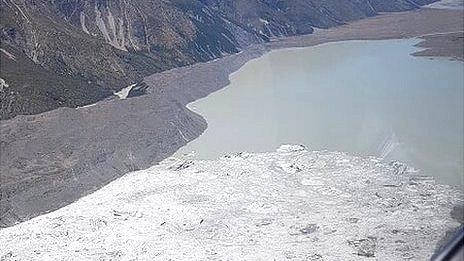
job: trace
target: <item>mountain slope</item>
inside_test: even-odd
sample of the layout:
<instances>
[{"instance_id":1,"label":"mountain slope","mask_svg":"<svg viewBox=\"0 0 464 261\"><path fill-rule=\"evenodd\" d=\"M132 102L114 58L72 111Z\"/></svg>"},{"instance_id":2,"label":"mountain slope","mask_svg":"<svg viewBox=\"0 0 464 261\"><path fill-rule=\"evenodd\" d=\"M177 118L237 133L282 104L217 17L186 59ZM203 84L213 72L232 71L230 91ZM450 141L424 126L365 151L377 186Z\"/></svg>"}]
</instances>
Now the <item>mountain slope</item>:
<instances>
[{"instance_id":1,"label":"mountain slope","mask_svg":"<svg viewBox=\"0 0 464 261\"><path fill-rule=\"evenodd\" d=\"M200 34L191 20L181 17L188 17L184 12L160 9L155 6L133 6L131 10L157 10L159 13L150 13L152 17L145 18L144 14L132 14L131 26L125 37L123 27L113 28L113 17L120 17L124 14L109 11L114 7L108 3L106 7L95 2L93 7L87 6L87 1L82 1L82 11L78 12L78 17L82 17L82 24L75 24L75 17L69 8L78 8L80 3L75 1L66 5L66 1L55 2L45 1L2 1L1 15L2 49L17 53L23 53L26 57L20 61L13 61L2 56L1 73L0 77L8 83L8 87L3 89L1 95L9 98L2 101L1 118L5 119L20 114L36 113L63 106L75 107L95 102L103 97L111 96L112 91L120 89L152 73L200 61L204 61L220 56L224 53L236 53L241 43L236 42L230 43L232 35L227 36L228 31L218 26L215 32L209 28L203 29L208 35ZM41 86L57 97L56 101L32 92L33 86L39 84L26 78L16 76L27 74L27 69L23 73L19 68L38 67L57 78L70 78L84 86L85 92L79 92L75 84L61 85L59 81L49 80L49 86ZM13 97L25 97L32 101L28 104L38 104L23 110L24 103ZM55 89L65 89L65 87L76 91L65 96ZM139 1L140 5L148 5L159 1ZM117 29L121 34L121 38L113 38ZM153 17L164 17L169 19L153 20ZM140 33L140 27L146 28L146 32ZM37 74L40 83L42 76ZM242 36L247 33L239 32ZM211 21L210 25L217 25ZM86 93L93 94L88 97Z\"/></svg>"},{"instance_id":2,"label":"mountain slope","mask_svg":"<svg viewBox=\"0 0 464 261\"><path fill-rule=\"evenodd\" d=\"M22 58L15 61L2 54L0 77L5 82L0 90L1 103L0 110L0 119L7 119L20 114L34 114L63 106L74 107L94 103L131 84L139 81L146 75L176 67L209 60L237 52L248 45L263 42L275 37L312 33L314 27L327 28L353 20L375 15L379 12L408 10L433 1L429 0L264 0L148 0L144 1L110 0L2 0L0 11L0 34L2 53L15 53ZM29 73L32 77L18 77Z\"/></svg>"}]
</instances>

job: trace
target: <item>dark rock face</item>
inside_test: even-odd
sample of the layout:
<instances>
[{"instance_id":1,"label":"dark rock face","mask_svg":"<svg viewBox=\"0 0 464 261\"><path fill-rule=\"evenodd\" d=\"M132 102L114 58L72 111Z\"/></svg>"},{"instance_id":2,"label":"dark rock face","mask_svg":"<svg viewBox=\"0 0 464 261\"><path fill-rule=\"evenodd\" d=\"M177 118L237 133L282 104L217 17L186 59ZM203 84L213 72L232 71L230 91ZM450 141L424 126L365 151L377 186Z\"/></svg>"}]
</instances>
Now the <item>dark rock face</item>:
<instances>
[{"instance_id":1,"label":"dark rock face","mask_svg":"<svg viewBox=\"0 0 464 261\"><path fill-rule=\"evenodd\" d=\"M0 90L0 119L6 119L22 114L34 114L61 107L74 107L94 103L135 82L139 82L144 76L171 68L209 60L237 52L244 47L276 37L311 33L314 27L326 28L386 11L396 11L413 9L435 0L272 0L203 0L199 1L185 0L110 1L106 0L6 0L1 2L0 14L1 18L0 27L1 48L19 57L15 60L2 56L0 76L5 82Z\"/></svg>"},{"instance_id":2,"label":"dark rock face","mask_svg":"<svg viewBox=\"0 0 464 261\"><path fill-rule=\"evenodd\" d=\"M39 1L18 0L1 2L1 32L2 48L8 52L21 54L21 60L4 59L2 54L2 68L0 76L9 86L1 90L2 104L0 114L0 119L7 119L19 114L34 114L64 106L73 107L94 103L131 84L139 81L146 75L172 68L220 57L225 54L235 53L241 48L251 43L263 41L252 33L232 23L227 22L210 10L193 1L187 5L177 1L168 2L159 0L143 1ZM28 75L39 81L17 76Z\"/></svg>"}]
</instances>

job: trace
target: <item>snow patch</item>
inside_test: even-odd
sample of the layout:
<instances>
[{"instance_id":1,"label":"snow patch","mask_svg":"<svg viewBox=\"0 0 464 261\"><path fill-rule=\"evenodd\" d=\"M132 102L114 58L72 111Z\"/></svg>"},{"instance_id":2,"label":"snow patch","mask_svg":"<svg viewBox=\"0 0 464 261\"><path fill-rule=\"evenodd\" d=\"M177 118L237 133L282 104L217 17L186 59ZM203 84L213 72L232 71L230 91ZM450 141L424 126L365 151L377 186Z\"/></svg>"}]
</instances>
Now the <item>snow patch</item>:
<instances>
[{"instance_id":1,"label":"snow patch","mask_svg":"<svg viewBox=\"0 0 464 261\"><path fill-rule=\"evenodd\" d=\"M262 18L259 18L259 21L264 24L266 25L270 24L268 23L270 22Z\"/></svg>"},{"instance_id":2,"label":"snow patch","mask_svg":"<svg viewBox=\"0 0 464 261\"><path fill-rule=\"evenodd\" d=\"M117 92L114 92L114 95L118 96L120 100L121 99L126 99L128 96L132 88L136 86L138 84L133 84L131 85L130 85Z\"/></svg>"},{"instance_id":3,"label":"snow patch","mask_svg":"<svg viewBox=\"0 0 464 261\"><path fill-rule=\"evenodd\" d=\"M0 79L0 91L4 91L5 89L9 87L9 86L5 80L1 78Z\"/></svg>"},{"instance_id":4,"label":"snow patch","mask_svg":"<svg viewBox=\"0 0 464 261\"><path fill-rule=\"evenodd\" d=\"M94 103L92 104L85 105L83 106L79 106L75 108L78 109L79 109L92 107L96 105L98 103Z\"/></svg>"},{"instance_id":5,"label":"snow patch","mask_svg":"<svg viewBox=\"0 0 464 261\"><path fill-rule=\"evenodd\" d=\"M312 26L313 30L313 34L317 34L323 32L328 30L326 29L320 28Z\"/></svg>"}]
</instances>

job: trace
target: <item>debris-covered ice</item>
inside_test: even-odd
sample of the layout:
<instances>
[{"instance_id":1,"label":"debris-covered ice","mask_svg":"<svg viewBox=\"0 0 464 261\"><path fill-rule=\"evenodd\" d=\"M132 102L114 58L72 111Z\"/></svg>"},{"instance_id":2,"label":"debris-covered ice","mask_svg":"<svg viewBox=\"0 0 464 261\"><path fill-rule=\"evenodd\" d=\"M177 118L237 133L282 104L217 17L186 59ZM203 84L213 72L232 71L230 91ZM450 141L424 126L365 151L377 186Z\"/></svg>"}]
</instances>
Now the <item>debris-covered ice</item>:
<instances>
[{"instance_id":1,"label":"debris-covered ice","mask_svg":"<svg viewBox=\"0 0 464 261\"><path fill-rule=\"evenodd\" d=\"M127 174L98 191L56 211L0 231L0 260L33 259L79 260L90 259L153 260L207 260L356 260L374 258L381 260L399 260L403 259L424 260L431 256L438 242L447 231L460 225L449 216L454 205L461 204L459 192L435 183L432 179L414 176L400 163L386 164L375 158L362 158L334 152L311 152L300 146L286 145L272 153L251 154L245 153L228 155L214 161L182 160L171 158L152 168Z\"/></svg>"}]
</instances>

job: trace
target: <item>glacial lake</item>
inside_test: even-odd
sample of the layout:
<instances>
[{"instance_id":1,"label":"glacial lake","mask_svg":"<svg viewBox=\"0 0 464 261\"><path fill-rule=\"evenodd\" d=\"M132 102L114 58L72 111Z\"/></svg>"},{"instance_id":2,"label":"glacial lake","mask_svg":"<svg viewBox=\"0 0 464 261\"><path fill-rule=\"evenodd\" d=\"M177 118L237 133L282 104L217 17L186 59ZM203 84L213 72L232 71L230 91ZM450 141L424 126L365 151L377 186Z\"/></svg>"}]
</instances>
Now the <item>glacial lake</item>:
<instances>
[{"instance_id":1,"label":"glacial lake","mask_svg":"<svg viewBox=\"0 0 464 261\"><path fill-rule=\"evenodd\" d=\"M388 161L397 160L408 163L412 167L421 170L421 174L433 176L440 182L463 188L464 78L464 63L443 58L427 58L410 56L418 50L414 45L421 41L415 38L406 40L352 41L330 43L312 47L277 50L249 62L230 76L231 85L204 98L192 103L188 107L203 116L208 121L208 127L202 135L178 151L175 156L183 157L194 150L197 159L213 159L228 153L247 151L252 152L273 151L282 144L303 144L310 150L341 151L356 155L376 156Z\"/></svg>"}]
</instances>

